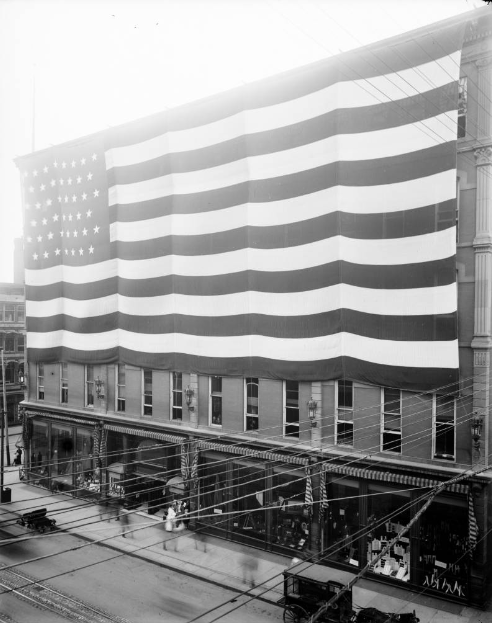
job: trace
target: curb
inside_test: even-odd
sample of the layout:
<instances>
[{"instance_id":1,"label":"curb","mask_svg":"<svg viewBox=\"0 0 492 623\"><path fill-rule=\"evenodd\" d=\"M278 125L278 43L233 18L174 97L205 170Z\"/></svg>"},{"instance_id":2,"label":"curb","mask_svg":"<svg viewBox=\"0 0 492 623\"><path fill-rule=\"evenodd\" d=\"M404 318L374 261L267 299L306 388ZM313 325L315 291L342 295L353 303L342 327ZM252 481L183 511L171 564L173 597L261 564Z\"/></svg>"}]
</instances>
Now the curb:
<instances>
[{"instance_id":1,"label":"curb","mask_svg":"<svg viewBox=\"0 0 492 623\"><path fill-rule=\"evenodd\" d=\"M277 605L277 601L262 595L256 595L254 587L244 590L237 587L229 585L224 581L217 580L178 568L166 562L147 557L136 551L128 551L114 544L104 541L96 541L90 537L78 532L74 532L68 529L59 527L55 525L53 532L59 531L81 539L86 542L101 546L113 551L117 552L122 556L130 556L134 558L189 577L198 579L218 587L226 588L238 595L243 595L254 596L256 599L270 604ZM12 508L7 511L18 519L24 514ZM139 515L148 519L147 513L137 512ZM23 538L19 535L11 535L11 539ZM109 538L114 539L118 535ZM159 520L155 518L156 524ZM226 573L223 578L227 578ZM31 531L33 534L37 531ZM274 589L265 589L271 591Z\"/></svg>"}]
</instances>

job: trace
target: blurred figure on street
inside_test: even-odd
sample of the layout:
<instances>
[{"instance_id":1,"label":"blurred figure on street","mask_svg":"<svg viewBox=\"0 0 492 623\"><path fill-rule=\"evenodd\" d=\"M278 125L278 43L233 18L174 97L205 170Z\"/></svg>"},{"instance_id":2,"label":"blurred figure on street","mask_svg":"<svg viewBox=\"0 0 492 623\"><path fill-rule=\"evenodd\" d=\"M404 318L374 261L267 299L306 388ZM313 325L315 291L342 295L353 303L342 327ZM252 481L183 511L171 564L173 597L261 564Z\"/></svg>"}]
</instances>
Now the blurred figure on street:
<instances>
[{"instance_id":1,"label":"blurred figure on street","mask_svg":"<svg viewBox=\"0 0 492 623\"><path fill-rule=\"evenodd\" d=\"M17 447L16 454L14 461L14 464L17 465L21 465L22 463L22 449L19 447Z\"/></svg>"},{"instance_id":2,"label":"blurred figure on street","mask_svg":"<svg viewBox=\"0 0 492 623\"><path fill-rule=\"evenodd\" d=\"M257 579L258 561L256 557L248 554L244 554L242 558L243 581L247 584L252 588L256 586L257 582L256 581Z\"/></svg>"},{"instance_id":3,"label":"blurred figure on street","mask_svg":"<svg viewBox=\"0 0 492 623\"><path fill-rule=\"evenodd\" d=\"M201 543L203 547L203 552L207 552L207 535L203 532L204 531L200 528L195 531L195 549L201 549L198 547L198 543Z\"/></svg>"},{"instance_id":4,"label":"blurred figure on street","mask_svg":"<svg viewBox=\"0 0 492 623\"><path fill-rule=\"evenodd\" d=\"M167 549L166 544L166 540L173 540L173 533L175 529L176 519L176 513L175 508L173 504L169 504L166 515L163 517L164 521L166 535L163 544L163 549ZM175 547L175 551L177 551L177 539L174 542Z\"/></svg>"},{"instance_id":5,"label":"blurred figure on street","mask_svg":"<svg viewBox=\"0 0 492 623\"><path fill-rule=\"evenodd\" d=\"M120 507L119 511L120 529L120 533L125 539L129 526L129 519L128 512L124 507Z\"/></svg>"}]
</instances>

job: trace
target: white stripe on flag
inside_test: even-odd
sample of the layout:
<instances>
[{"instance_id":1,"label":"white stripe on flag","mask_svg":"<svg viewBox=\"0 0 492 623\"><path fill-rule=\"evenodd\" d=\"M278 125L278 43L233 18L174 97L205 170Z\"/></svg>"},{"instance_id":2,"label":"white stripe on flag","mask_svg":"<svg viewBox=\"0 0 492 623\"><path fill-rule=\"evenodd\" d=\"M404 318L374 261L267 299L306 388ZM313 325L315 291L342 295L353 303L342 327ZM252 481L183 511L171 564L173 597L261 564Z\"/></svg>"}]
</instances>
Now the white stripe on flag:
<instances>
[{"instance_id":1,"label":"white stripe on flag","mask_svg":"<svg viewBox=\"0 0 492 623\"><path fill-rule=\"evenodd\" d=\"M248 134L253 134L291 125L312 119L337 109L364 107L394 101L446 85L456 80L460 62L460 51L455 53L410 69L371 78L338 83L296 99L266 107L244 111L212 123L194 128L177 131L171 131L154 138L129 146L109 149L106 156L106 165L108 169L120 166L127 166L158 158L170 153L195 150L243 136L246 128Z\"/></svg>"},{"instance_id":2,"label":"white stripe on flag","mask_svg":"<svg viewBox=\"0 0 492 623\"><path fill-rule=\"evenodd\" d=\"M333 335L301 339L291 339L267 337L258 335L228 336L197 336L177 333L167 334L140 334L117 329L111 331L95 334L78 334L61 330L44 333L28 333L28 347L46 349L64 347L87 352L120 347L137 352L154 353L182 353L199 357L225 358L240 357L260 357L268 359L275 353L275 358L280 361L317 361L343 356L351 357L382 365L425 368L458 368L458 349L456 340L409 342L377 339L341 332Z\"/></svg>"},{"instance_id":3,"label":"white stripe on flag","mask_svg":"<svg viewBox=\"0 0 492 623\"><path fill-rule=\"evenodd\" d=\"M370 314L404 316L446 314L456 310L456 283L443 286L402 290L390 290L363 288L345 284L339 284L320 289L303 292L301 297L298 292L286 293L275 293L248 291L224 295L206 296L191 296L175 294L144 297L126 297L118 294L83 301L61 298L45 301L28 301L26 306L29 317L40 318L64 314L74 318L90 318L118 312L134 316L162 316L167 309L169 313L200 317L218 317L244 314L247 308L249 313L270 316L290 317L325 313L343 308Z\"/></svg>"}]
</instances>

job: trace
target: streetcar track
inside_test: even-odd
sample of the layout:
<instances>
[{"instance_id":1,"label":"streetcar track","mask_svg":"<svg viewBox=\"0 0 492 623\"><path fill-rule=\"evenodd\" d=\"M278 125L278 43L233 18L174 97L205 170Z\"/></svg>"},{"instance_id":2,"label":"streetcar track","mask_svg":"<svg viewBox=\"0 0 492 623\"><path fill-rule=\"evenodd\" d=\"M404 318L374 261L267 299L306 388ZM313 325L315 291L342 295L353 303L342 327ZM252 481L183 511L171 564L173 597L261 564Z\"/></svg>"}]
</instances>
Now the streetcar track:
<instances>
[{"instance_id":1,"label":"streetcar track","mask_svg":"<svg viewBox=\"0 0 492 623\"><path fill-rule=\"evenodd\" d=\"M39 581L30 575L11 570L4 570L0 569L0 586L14 594L21 599L30 603L37 607L53 612L67 620L74 620L80 623L131 623L126 619L113 615L51 587L47 583Z\"/></svg>"}]
</instances>

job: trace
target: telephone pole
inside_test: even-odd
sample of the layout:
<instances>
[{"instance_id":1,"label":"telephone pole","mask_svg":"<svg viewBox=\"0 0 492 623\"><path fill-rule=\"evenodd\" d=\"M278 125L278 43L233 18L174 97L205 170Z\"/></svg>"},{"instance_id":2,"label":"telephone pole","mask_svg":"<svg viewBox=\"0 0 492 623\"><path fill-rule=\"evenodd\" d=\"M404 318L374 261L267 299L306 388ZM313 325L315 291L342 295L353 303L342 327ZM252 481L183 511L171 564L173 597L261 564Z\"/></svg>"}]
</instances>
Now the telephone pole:
<instances>
[{"instance_id":1,"label":"telephone pole","mask_svg":"<svg viewBox=\"0 0 492 623\"><path fill-rule=\"evenodd\" d=\"M7 503L11 502L11 488L4 488L4 460L5 438L5 427L6 409L5 376L4 353L3 348L1 351L1 368L2 376L3 398L3 404L0 431L1 429L0 469L0 503ZM10 460L8 460L8 464L10 464ZM8 437L7 442L8 444Z\"/></svg>"}]
</instances>

